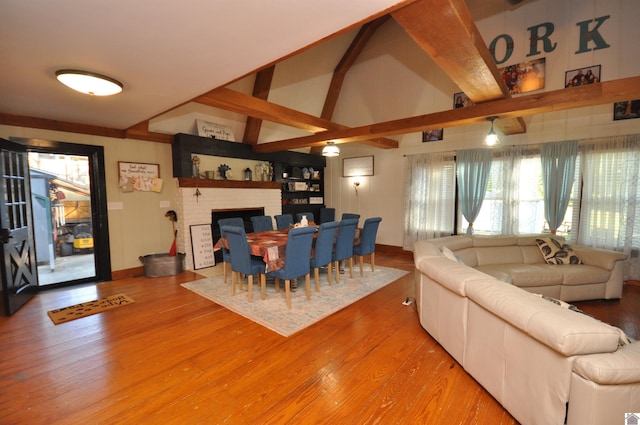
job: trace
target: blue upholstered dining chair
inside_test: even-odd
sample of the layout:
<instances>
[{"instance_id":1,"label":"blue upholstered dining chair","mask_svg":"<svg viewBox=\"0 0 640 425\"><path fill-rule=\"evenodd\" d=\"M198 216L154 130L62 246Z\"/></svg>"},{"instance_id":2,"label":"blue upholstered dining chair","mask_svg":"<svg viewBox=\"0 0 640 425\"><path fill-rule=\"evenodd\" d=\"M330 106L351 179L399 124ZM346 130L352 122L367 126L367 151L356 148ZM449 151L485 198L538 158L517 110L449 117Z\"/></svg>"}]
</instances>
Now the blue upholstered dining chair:
<instances>
[{"instance_id":1,"label":"blue upholstered dining chair","mask_svg":"<svg viewBox=\"0 0 640 425\"><path fill-rule=\"evenodd\" d=\"M274 217L276 221L276 226L278 230L287 229L293 224L293 216L290 214L283 214L279 215L275 215Z\"/></svg>"},{"instance_id":2,"label":"blue upholstered dining chair","mask_svg":"<svg viewBox=\"0 0 640 425\"><path fill-rule=\"evenodd\" d=\"M218 220L218 225L220 230L220 234L221 238L225 237L224 233L222 229L223 226L235 226L244 228L244 220L239 217L233 217L231 218L225 218ZM222 249L223 263L223 280L226 285L227 281L227 278L229 267L231 263L231 259L230 255L229 250L223 247Z\"/></svg>"},{"instance_id":3,"label":"blue upholstered dining chair","mask_svg":"<svg viewBox=\"0 0 640 425\"><path fill-rule=\"evenodd\" d=\"M244 227L232 226L222 226L229 245L229 249L231 258L231 268L232 272L231 283L231 294L235 296L235 282L242 279L241 274L246 275L248 280L248 302L252 301L253 275L258 275L260 282L262 299L266 298L266 278L265 274L266 264L260 258L251 255Z\"/></svg>"},{"instance_id":4,"label":"blue upholstered dining chair","mask_svg":"<svg viewBox=\"0 0 640 425\"><path fill-rule=\"evenodd\" d=\"M319 224L336 221L335 220L335 208L323 207L325 208L320 208L320 213Z\"/></svg>"},{"instance_id":5,"label":"blue upholstered dining chair","mask_svg":"<svg viewBox=\"0 0 640 425\"><path fill-rule=\"evenodd\" d=\"M343 213L341 216L341 220L350 219L357 219L359 220L361 216L359 215L361 214L349 213ZM357 228L357 224L356 222L356 226Z\"/></svg>"},{"instance_id":6,"label":"blue upholstered dining chair","mask_svg":"<svg viewBox=\"0 0 640 425\"><path fill-rule=\"evenodd\" d=\"M336 272L335 274L337 283L339 283L339 262L348 259L349 261L349 265L350 277L353 278L353 246L355 237L355 233L358 219L349 219L341 220L338 228L338 232L336 240L335 248L333 252L332 259Z\"/></svg>"},{"instance_id":7,"label":"blue upholstered dining chair","mask_svg":"<svg viewBox=\"0 0 640 425\"><path fill-rule=\"evenodd\" d=\"M315 243L315 247L313 251L313 256L310 264L314 271L314 278L316 289L316 291L319 291L319 268L322 267L327 266L328 268L327 272L329 285L332 285L332 279L331 275L333 247L335 239L335 234L340 223L336 221L320 224Z\"/></svg>"},{"instance_id":8,"label":"blue upholstered dining chair","mask_svg":"<svg viewBox=\"0 0 640 425\"><path fill-rule=\"evenodd\" d=\"M287 306L291 310L291 291L290 287L291 280L305 275L306 291L307 300L311 298L310 285L310 261L311 251L315 229L314 227L308 226L306 227L294 228L289 231L285 253L284 266L281 268L268 273L269 276L275 277L275 283L276 291L279 291L279 280L285 280L285 291Z\"/></svg>"},{"instance_id":9,"label":"blue upholstered dining chair","mask_svg":"<svg viewBox=\"0 0 640 425\"><path fill-rule=\"evenodd\" d=\"M250 217L253 227L254 232L259 232L264 231L273 230L273 221L271 216L264 215L260 216L254 216Z\"/></svg>"},{"instance_id":10,"label":"blue upholstered dining chair","mask_svg":"<svg viewBox=\"0 0 640 425\"><path fill-rule=\"evenodd\" d=\"M315 224L314 215L312 212L304 212L302 213L297 213L296 218L298 223L299 222L301 221L303 216L306 216L309 223L314 222Z\"/></svg>"},{"instance_id":11,"label":"blue upholstered dining chair","mask_svg":"<svg viewBox=\"0 0 640 425\"><path fill-rule=\"evenodd\" d=\"M363 264L364 256L370 254L372 271L375 271L375 244L378 228L382 218L380 217L375 217L371 218L367 218L364 222L363 227L360 233L360 241L358 244L354 244L353 251L353 255L359 259L360 275L363 276Z\"/></svg>"}]
</instances>

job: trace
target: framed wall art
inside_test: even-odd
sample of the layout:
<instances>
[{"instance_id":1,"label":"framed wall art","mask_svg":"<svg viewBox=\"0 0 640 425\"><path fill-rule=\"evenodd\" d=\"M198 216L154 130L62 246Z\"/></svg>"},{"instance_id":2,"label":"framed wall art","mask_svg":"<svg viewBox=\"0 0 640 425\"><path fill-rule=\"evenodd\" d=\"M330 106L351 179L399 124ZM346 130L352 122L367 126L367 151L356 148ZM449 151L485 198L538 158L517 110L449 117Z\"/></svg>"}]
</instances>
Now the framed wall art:
<instances>
[{"instance_id":1,"label":"framed wall art","mask_svg":"<svg viewBox=\"0 0 640 425\"><path fill-rule=\"evenodd\" d=\"M592 84L601 81L601 65L592 66L568 71L565 74L565 88L571 87L575 87L583 85Z\"/></svg>"},{"instance_id":2,"label":"framed wall art","mask_svg":"<svg viewBox=\"0 0 640 425\"><path fill-rule=\"evenodd\" d=\"M343 158L343 177L374 176L374 156L361 156L363 157Z\"/></svg>"},{"instance_id":3,"label":"framed wall art","mask_svg":"<svg viewBox=\"0 0 640 425\"><path fill-rule=\"evenodd\" d=\"M509 90L509 94L518 94L541 89L545 87L545 58L538 59L508 66L499 70Z\"/></svg>"},{"instance_id":4,"label":"framed wall art","mask_svg":"<svg viewBox=\"0 0 640 425\"><path fill-rule=\"evenodd\" d=\"M424 143L426 142L439 141L443 140L443 137L444 129L442 128L438 129L432 130L426 130L422 132L422 142Z\"/></svg>"},{"instance_id":5,"label":"framed wall art","mask_svg":"<svg viewBox=\"0 0 640 425\"><path fill-rule=\"evenodd\" d=\"M614 104L614 109L613 120L620 120L631 119L640 117L640 98L635 100L619 102Z\"/></svg>"}]
</instances>

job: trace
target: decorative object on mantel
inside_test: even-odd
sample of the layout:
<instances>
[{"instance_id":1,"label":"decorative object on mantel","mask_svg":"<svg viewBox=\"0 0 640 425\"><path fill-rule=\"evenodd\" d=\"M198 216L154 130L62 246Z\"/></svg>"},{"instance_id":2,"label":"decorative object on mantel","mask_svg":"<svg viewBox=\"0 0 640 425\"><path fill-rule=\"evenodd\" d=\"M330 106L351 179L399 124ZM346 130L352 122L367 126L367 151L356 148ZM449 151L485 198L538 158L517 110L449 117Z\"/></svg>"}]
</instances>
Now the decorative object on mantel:
<instances>
[{"instance_id":1,"label":"decorative object on mantel","mask_svg":"<svg viewBox=\"0 0 640 425\"><path fill-rule=\"evenodd\" d=\"M193 163L192 170L192 177L195 178L200 178L199 167L200 164L200 160L199 156L195 155L192 158L192 165Z\"/></svg>"},{"instance_id":2,"label":"decorative object on mantel","mask_svg":"<svg viewBox=\"0 0 640 425\"><path fill-rule=\"evenodd\" d=\"M250 168L248 166L244 171L244 180L249 181L253 180L252 179L252 172Z\"/></svg>"},{"instance_id":3,"label":"decorative object on mantel","mask_svg":"<svg viewBox=\"0 0 640 425\"><path fill-rule=\"evenodd\" d=\"M227 180L231 178L232 177L231 168L229 165L225 164L221 164L218 168L219 173L221 178L225 180Z\"/></svg>"}]
</instances>

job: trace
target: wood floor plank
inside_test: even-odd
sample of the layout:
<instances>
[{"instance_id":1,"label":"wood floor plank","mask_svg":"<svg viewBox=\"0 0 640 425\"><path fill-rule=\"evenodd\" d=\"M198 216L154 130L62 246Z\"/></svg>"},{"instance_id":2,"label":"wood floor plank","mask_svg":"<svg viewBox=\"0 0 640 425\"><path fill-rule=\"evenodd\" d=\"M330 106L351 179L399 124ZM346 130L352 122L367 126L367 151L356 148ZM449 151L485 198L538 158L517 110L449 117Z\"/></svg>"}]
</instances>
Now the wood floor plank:
<instances>
[{"instance_id":1,"label":"wood floor plank","mask_svg":"<svg viewBox=\"0 0 640 425\"><path fill-rule=\"evenodd\" d=\"M516 424L515 420L444 351L420 326L414 305L404 306L401 301L414 295L413 264L410 253L382 249L376 256L376 264L409 270L406 276L287 339L180 286L184 282L201 277L192 271L164 278L130 278L81 287L43 291L12 317L0 317L0 423L20 424L135 423L279 424L284 423L344 424L383 423L405 424L430 423ZM623 300L575 303L584 311L622 328L637 339L640 326L640 286L625 286ZM125 293L136 301L132 304L56 326L45 314L49 310L118 293Z\"/></svg>"}]
</instances>

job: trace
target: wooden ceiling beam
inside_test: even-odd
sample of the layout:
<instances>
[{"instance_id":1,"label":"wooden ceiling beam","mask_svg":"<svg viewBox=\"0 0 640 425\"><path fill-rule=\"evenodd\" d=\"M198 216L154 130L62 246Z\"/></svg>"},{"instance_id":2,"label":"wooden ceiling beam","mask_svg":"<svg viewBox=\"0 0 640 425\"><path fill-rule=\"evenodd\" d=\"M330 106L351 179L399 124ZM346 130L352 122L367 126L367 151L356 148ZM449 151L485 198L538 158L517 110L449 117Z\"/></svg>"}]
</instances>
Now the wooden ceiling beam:
<instances>
[{"instance_id":1,"label":"wooden ceiling beam","mask_svg":"<svg viewBox=\"0 0 640 425\"><path fill-rule=\"evenodd\" d=\"M344 130L348 127L308 114L288 108L248 95L226 88L219 88L195 99L194 101L238 113L316 133L328 130ZM373 138L360 141L368 145L386 149L398 147L398 141L387 139Z\"/></svg>"},{"instance_id":2,"label":"wooden ceiling beam","mask_svg":"<svg viewBox=\"0 0 640 425\"><path fill-rule=\"evenodd\" d=\"M271 66L259 71L256 74L252 95L255 97L267 101L275 68L275 64ZM262 120L251 116L247 116L244 134L243 138L243 142L252 145L256 145L258 141Z\"/></svg>"},{"instance_id":3,"label":"wooden ceiling beam","mask_svg":"<svg viewBox=\"0 0 640 425\"><path fill-rule=\"evenodd\" d=\"M498 116L500 120L538 114L618 102L640 98L640 76L570 88L524 95L515 98L495 100L467 107L368 125L337 131L331 130L313 135L274 142L259 144L253 149L258 152L273 152L309 146L319 146L333 140L336 144L354 142L379 137L385 137L422 131L425 128L447 128L483 122L490 116Z\"/></svg>"},{"instance_id":4,"label":"wooden ceiling beam","mask_svg":"<svg viewBox=\"0 0 640 425\"><path fill-rule=\"evenodd\" d=\"M331 120L342 88L345 76L364 48L377 29L389 19L391 15L385 15L377 19L362 26L347 50L334 70L324 103L321 118ZM315 154L321 154L322 146L311 147L310 153ZM372 146L377 146L377 142Z\"/></svg>"},{"instance_id":5,"label":"wooden ceiling beam","mask_svg":"<svg viewBox=\"0 0 640 425\"><path fill-rule=\"evenodd\" d=\"M393 17L413 39L470 99L476 104L501 99L507 99L511 97L508 89L482 37L464 0L421 0L391 13ZM503 120L498 128L506 134L524 133L527 127L523 119L514 117L507 120Z\"/></svg>"}]
</instances>

